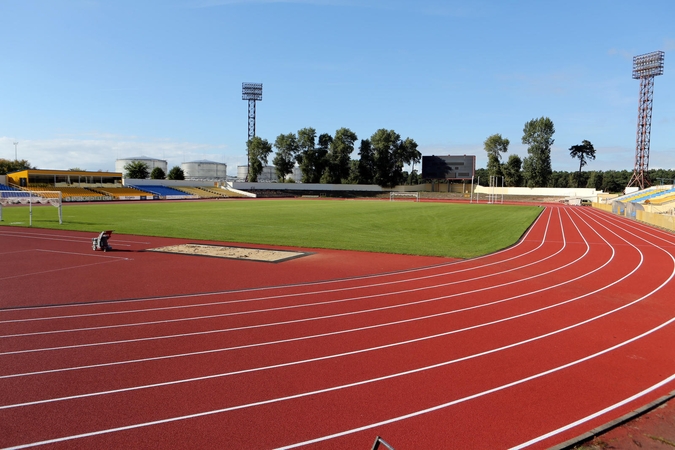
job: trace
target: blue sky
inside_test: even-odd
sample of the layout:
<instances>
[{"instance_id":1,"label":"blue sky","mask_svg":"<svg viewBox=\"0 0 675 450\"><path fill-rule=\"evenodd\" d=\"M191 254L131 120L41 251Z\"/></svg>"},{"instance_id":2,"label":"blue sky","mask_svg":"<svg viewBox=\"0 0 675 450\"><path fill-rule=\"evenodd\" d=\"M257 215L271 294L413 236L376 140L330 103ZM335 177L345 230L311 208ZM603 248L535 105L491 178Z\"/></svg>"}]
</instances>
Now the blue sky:
<instances>
[{"instance_id":1,"label":"blue sky","mask_svg":"<svg viewBox=\"0 0 675 450\"><path fill-rule=\"evenodd\" d=\"M61 169L114 170L115 158L145 155L167 160L170 168L184 161L208 159L227 163L230 175L244 162L247 133L247 103L241 100L241 82L263 82L263 101L257 104L257 135L273 142L277 135L313 126L320 134L348 126L363 140L382 127L416 140L423 155L476 154L479 168L487 164L482 142L496 132L512 141L508 154L528 155L521 141L524 122L547 115L557 127L552 159L553 170L576 170L579 162L569 157L569 147L590 139L598 154L586 170L633 169L639 82L631 78L632 56L658 50L665 50L665 74L655 79L650 167L675 168L675 1L516 1L358 0L0 0L0 158L14 159L16 141L18 156L39 168Z\"/></svg>"}]
</instances>

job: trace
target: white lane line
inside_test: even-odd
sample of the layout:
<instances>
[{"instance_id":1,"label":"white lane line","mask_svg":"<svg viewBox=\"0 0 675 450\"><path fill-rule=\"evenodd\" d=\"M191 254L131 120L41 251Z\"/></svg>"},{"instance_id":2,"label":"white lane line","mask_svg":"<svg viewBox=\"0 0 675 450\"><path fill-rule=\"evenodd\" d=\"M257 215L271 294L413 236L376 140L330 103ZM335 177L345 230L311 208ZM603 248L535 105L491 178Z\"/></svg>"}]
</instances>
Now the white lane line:
<instances>
[{"instance_id":1,"label":"white lane line","mask_svg":"<svg viewBox=\"0 0 675 450\"><path fill-rule=\"evenodd\" d=\"M400 421L443 409L461 403L516 386L574 366L598 357L634 342L647 336L657 331L674 322L675 322L675 317L668 321L642 334L603 350L558 367L509 383L481 392L449 402L429 408L368 425L302 442L280 447L280 449L291 449L328 440L347 435ZM671 376L661 382L665 384L673 379L674 375Z\"/></svg>"},{"instance_id":2,"label":"white lane line","mask_svg":"<svg viewBox=\"0 0 675 450\"><path fill-rule=\"evenodd\" d=\"M530 315L592 295L605 288L566 301L521 314L481 324L437 334L379 346L304 360L297 361L230 372L186 379L106 391L36 401L18 404L1 406L0 410L82 398L119 393L205 380L286 367L348 356L420 342L476 329L512 320ZM629 304L616 309L567 327L522 341L498 348L433 365L422 368L414 369L403 374L413 373L436 368L475 358L518 346L564 332L626 308ZM675 273L675 259L674 266L672 277Z\"/></svg>"},{"instance_id":3,"label":"white lane line","mask_svg":"<svg viewBox=\"0 0 675 450\"><path fill-rule=\"evenodd\" d=\"M675 237L672 233L648 226L644 224L640 227L632 220L624 219L612 214L608 218L604 212L593 209L593 211L586 212L587 217L592 214L596 217L602 217L607 222L611 222L617 226L622 225L626 228L623 229L627 231L628 228L637 231L671 245L675 245ZM656 232L660 234L661 236L651 233Z\"/></svg>"},{"instance_id":4,"label":"white lane line","mask_svg":"<svg viewBox=\"0 0 675 450\"><path fill-rule=\"evenodd\" d=\"M674 322L675 317L666 322L637 336L595 353L557 367L505 384L468 396L425 409L356 428L302 442L289 445L281 448L289 449L320 442L408 419L439 410L516 386L577 365L618 349L647 336ZM270 404L307 397L368 384L418 372L424 369L415 369L404 373L395 374L323 389L245 404L191 414L107 429L24 444L9 448L19 449L51 444L89 437L169 423Z\"/></svg>"},{"instance_id":5,"label":"white lane line","mask_svg":"<svg viewBox=\"0 0 675 450\"><path fill-rule=\"evenodd\" d=\"M521 239L514 245L494 253L466 260L458 260L432 266L402 270L385 273L359 276L346 278L299 283L275 286L270 286L191 294L142 298L80 304L50 305L37 306L28 308L9 308L0 310L0 314L8 312L75 307L99 307L103 305L128 304L142 302L189 298L193 298L227 294L234 294L284 289L342 283L381 278L406 274L440 269L451 266L459 265L497 256L515 250L527 241L529 235L541 219L545 212L549 211L548 222L552 214L550 208L546 208L529 228ZM543 239L537 248L505 260L506 261L519 258L530 253L543 245ZM498 261L491 264L497 264L503 261ZM363 285L358 287L367 287L370 285Z\"/></svg>"},{"instance_id":6,"label":"white lane line","mask_svg":"<svg viewBox=\"0 0 675 450\"><path fill-rule=\"evenodd\" d=\"M510 448L509 450L517 450L528 447L543 440L547 439L568 430L576 427L634 401L670 383L675 381L675 373L669 377L643 390L632 396L576 421L521 444Z\"/></svg>"},{"instance_id":7,"label":"white lane line","mask_svg":"<svg viewBox=\"0 0 675 450\"><path fill-rule=\"evenodd\" d=\"M87 242L91 243L91 239L97 236L99 233L93 231L91 237L52 234L44 233L25 233L5 231L1 231L0 236L17 237L23 237L28 238L33 237L37 239L44 239L43 236L51 240L54 238L67 238L62 240L68 240L72 242ZM151 242L137 241L115 238L115 242L125 242L133 244L151 244Z\"/></svg>"},{"instance_id":8,"label":"white lane line","mask_svg":"<svg viewBox=\"0 0 675 450\"><path fill-rule=\"evenodd\" d=\"M530 291L522 294L478 305L434 314L350 329L341 330L332 332L273 341L194 352L123 361L56 369L27 373L3 375L0 379L13 377L34 375L81 369L103 367L122 364L151 361L170 358L190 356L263 346L342 334L429 319L494 305L541 292L574 282L580 279L591 275L595 272L602 269L612 261L615 255L614 249L606 242L612 253L607 261L592 271L578 277L534 291ZM26 350L0 353L0 355L5 355L27 353L103 345L107 345L170 338L184 337L233 331L233 329L219 329L202 332L186 333L166 336L143 338L130 340L68 346ZM463 294L458 293L447 296L424 300L420 302L434 301L448 297L455 297ZM581 236L587 246L588 252L588 243L585 238ZM482 288L476 291L469 291L469 293L485 290Z\"/></svg>"},{"instance_id":9,"label":"white lane line","mask_svg":"<svg viewBox=\"0 0 675 450\"><path fill-rule=\"evenodd\" d=\"M563 230L563 245L558 251L546 257L527 264L503 271L468 279L410 289L332 300L271 308L216 314L152 321L125 323L105 326L61 329L35 332L0 335L0 338L13 338L40 335L55 334L132 327L219 318L304 308L351 302L372 298L387 297L432 289L484 279L523 269L547 260L563 252L566 247ZM522 282L558 271L579 261L589 252L590 248L586 242L587 248L583 255L576 260L554 269L537 275L502 284L471 291L467 291L447 297L438 297L421 302L434 301L459 295L492 289ZM330 316L321 316L302 319L302 321L322 319L383 310L418 304L419 301L363 310ZM23 322L43 319L19 319L15 320L0 321L0 324L7 323ZM353 287L319 292L322 294L339 291L353 290ZM309 294L303 293L271 296L275 298ZM369 288L398 283L399 282L383 283L369 286ZM414 281L435 277L439 275L434 275L417 278ZM227 302L208 303L209 306L221 303L239 302L237 301L225 301ZM110 313L98 313L91 316L106 315ZM121 314L128 312L116 312L115 314ZM177 307L169 307L165 309L173 309ZM144 313L149 310L139 310ZM274 325L273 324L264 324L265 326ZM562 218L560 218L561 225L562 229ZM73 316L69 318L82 316ZM44 318L48 320L52 318Z\"/></svg>"},{"instance_id":10,"label":"white lane line","mask_svg":"<svg viewBox=\"0 0 675 450\"><path fill-rule=\"evenodd\" d=\"M14 276L1 277L0 281L5 280L15 279L25 277L32 277L36 275L59 272L64 271L87 267L90 267L103 264L118 262L123 261L119 259L114 260L107 260L99 262L78 265L54 269L33 272L25 274L13 275ZM126 260L127 258L122 259Z\"/></svg>"},{"instance_id":11,"label":"white lane line","mask_svg":"<svg viewBox=\"0 0 675 450\"><path fill-rule=\"evenodd\" d=\"M0 353L0 355L12 355L37 352L89 347L156 340L236 331L322 320L394 309L428 303L494 289L540 277L565 268L584 258L590 249L587 245L586 251L576 260L563 265L549 271L499 285L485 287L444 296L436 297L405 303L343 313L261 324L189 333L123 340L45 348L19 350ZM199 320L205 318L204 316L186 319L177 319L148 323L125 324L116 326L94 327L87 329L68 330L28 333L0 337L21 337L45 334L62 333L67 332L97 330L105 328L114 328L136 326L151 324L175 322L189 320ZM591 274L587 273L574 279L534 291L509 298L464 308L450 313L466 311L493 305L524 296L553 289L561 285L566 284ZM392 293L376 294L359 298L368 298L392 295ZM228 315L237 315L241 313L229 313L209 317L220 317ZM601 267L594 270L598 270L610 262L614 256L614 252L611 258ZM410 289L409 292L420 291L427 288ZM339 301L323 303L333 303Z\"/></svg>"},{"instance_id":12,"label":"white lane line","mask_svg":"<svg viewBox=\"0 0 675 450\"><path fill-rule=\"evenodd\" d=\"M35 249L35 251L42 252L62 254L80 256L100 258L117 259L129 260L129 258L120 256L114 256L107 253L95 252L86 253L82 253L66 251L61 251L45 249Z\"/></svg>"}]
</instances>

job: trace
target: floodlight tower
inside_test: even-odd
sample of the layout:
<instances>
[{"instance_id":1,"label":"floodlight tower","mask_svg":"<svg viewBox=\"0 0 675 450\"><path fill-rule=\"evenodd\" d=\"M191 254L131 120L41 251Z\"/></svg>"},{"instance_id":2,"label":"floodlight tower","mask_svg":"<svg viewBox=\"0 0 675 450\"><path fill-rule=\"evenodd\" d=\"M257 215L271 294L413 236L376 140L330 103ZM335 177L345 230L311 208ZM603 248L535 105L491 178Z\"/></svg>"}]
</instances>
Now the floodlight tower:
<instances>
[{"instance_id":1,"label":"floodlight tower","mask_svg":"<svg viewBox=\"0 0 675 450\"><path fill-rule=\"evenodd\" d=\"M15 161L18 161L18 155L17 150L18 142L14 142L13 144L15 147Z\"/></svg>"},{"instance_id":2,"label":"floodlight tower","mask_svg":"<svg viewBox=\"0 0 675 450\"><path fill-rule=\"evenodd\" d=\"M657 51L646 54L635 56L633 59L633 66L632 79L640 79L640 94L638 110L635 162L634 171L627 187L638 186L642 189L651 184L648 179L649 156L652 112L653 100L654 77L663 74L664 70L664 51Z\"/></svg>"},{"instance_id":3,"label":"floodlight tower","mask_svg":"<svg viewBox=\"0 0 675 450\"><path fill-rule=\"evenodd\" d=\"M248 100L248 138L247 142L252 140L255 135L256 107L256 101L262 101L262 83L250 83L244 82L242 85L242 100ZM249 178L249 155L247 149L247 181Z\"/></svg>"}]
</instances>

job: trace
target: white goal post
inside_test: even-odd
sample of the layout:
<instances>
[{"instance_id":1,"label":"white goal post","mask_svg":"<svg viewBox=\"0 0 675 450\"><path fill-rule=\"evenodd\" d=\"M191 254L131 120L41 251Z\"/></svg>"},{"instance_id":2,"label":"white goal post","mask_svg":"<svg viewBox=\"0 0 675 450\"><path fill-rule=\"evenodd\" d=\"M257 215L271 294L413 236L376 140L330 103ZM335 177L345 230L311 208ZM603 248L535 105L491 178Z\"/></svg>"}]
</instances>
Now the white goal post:
<instances>
[{"instance_id":1,"label":"white goal post","mask_svg":"<svg viewBox=\"0 0 675 450\"><path fill-rule=\"evenodd\" d=\"M39 205L51 205L57 208L59 224L63 224L62 217L62 191L29 191L7 190L0 190L0 221L3 221L3 207L10 205L29 205L29 226L32 226L32 208L34 204Z\"/></svg>"},{"instance_id":2,"label":"white goal post","mask_svg":"<svg viewBox=\"0 0 675 450\"><path fill-rule=\"evenodd\" d=\"M419 192L396 192L392 191L391 193L390 191L390 201L396 201L397 198L404 199L411 199L414 201L419 202Z\"/></svg>"}]
</instances>

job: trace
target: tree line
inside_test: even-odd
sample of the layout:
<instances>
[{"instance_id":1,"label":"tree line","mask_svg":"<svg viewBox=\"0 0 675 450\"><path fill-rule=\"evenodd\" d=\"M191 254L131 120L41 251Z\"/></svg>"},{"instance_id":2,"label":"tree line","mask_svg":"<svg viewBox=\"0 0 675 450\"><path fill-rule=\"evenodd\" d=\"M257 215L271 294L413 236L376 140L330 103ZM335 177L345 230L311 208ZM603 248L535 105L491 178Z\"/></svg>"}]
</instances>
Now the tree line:
<instances>
[{"instance_id":1,"label":"tree line","mask_svg":"<svg viewBox=\"0 0 675 450\"><path fill-rule=\"evenodd\" d=\"M154 167L151 172L148 164L143 161L131 161L124 165L124 174L125 178L136 179L154 179L183 180L185 179L183 170L179 166L175 166L170 170L168 174L160 167Z\"/></svg>"},{"instance_id":2,"label":"tree line","mask_svg":"<svg viewBox=\"0 0 675 450\"><path fill-rule=\"evenodd\" d=\"M301 171L303 183L356 184L377 184L383 187L392 187L419 178L413 166L421 161L421 154L415 141L408 137L404 139L393 130L379 129L368 139L362 139L358 146L358 159L351 158L358 140L357 135L348 128L340 128L332 135L325 133L318 136L314 128L302 128L297 133L279 134L273 144L264 139L256 136L247 142L249 168L247 181L256 182L275 147L276 151L273 162L278 180L284 182L297 163ZM407 165L412 165L411 174L402 169Z\"/></svg>"},{"instance_id":3,"label":"tree line","mask_svg":"<svg viewBox=\"0 0 675 450\"><path fill-rule=\"evenodd\" d=\"M27 160L9 160L0 158L0 175L5 175L9 173L26 170L34 169Z\"/></svg>"},{"instance_id":4,"label":"tree line","mask_svg":"<svg viewBox=\"0 0 675 450\"><path fill-rule=\"evenodd\" d=\"M584 187L588 182L588 176L584 176L582 170L589 160L595 160L595 150L591 142L584 139L581 144L571 146L569 150L570 156L579 160L579 171L572 175L565 172L564 176L559 172L553 172L551 164L551 149L554 142L553 136L555 132L554 124L547 116L525 122L521 143L528 145L528 156L521 160L518 155L512 154L505 163L501 163L502 154L507 152L510 141L499 134L490 135L484 142L484 149L487 153L488 159L487 168L483 171L477 170L475 175L484 177L480 185L488 185L490 177L503 177L504 185L511 187Z\"/></svg>"},{"instance_id":5,"label":"tree line","mask_svg":"<svg viewBox=\"0 0 675 450\"><path fill-rule=\"evenodd\" d=\"M610 170L606 171L595 171L583 172L578 187L577 185L579 178L578 172L558 171L552 171L545 187L558 188L573 188L577 187L588 188L592 188L610 193L621 193L627 185L633 173L632 170ZM669 184L667 185L675 184L675 170L665 169L650 169L647 176L653 185ZM476 176L480 176L480 185L484 186L488 186L489 180L488 168L476 169ZM507 184L508 178L504 177L504 185L509 186L524 187L524 184Z\"/></svg>"}]
</instances>

